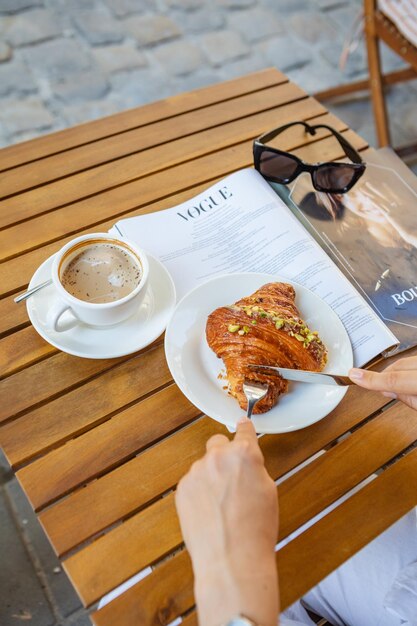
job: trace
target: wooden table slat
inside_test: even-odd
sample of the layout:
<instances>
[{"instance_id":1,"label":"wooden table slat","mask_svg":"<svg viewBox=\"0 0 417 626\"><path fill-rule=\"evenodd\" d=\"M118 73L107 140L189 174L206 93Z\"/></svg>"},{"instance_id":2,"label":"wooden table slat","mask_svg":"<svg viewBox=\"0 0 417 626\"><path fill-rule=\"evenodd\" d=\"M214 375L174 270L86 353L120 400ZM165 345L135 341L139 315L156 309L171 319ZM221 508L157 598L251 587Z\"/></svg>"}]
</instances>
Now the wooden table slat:
<instances>
[{"instance_id":1,"label":"wooden table slat","mask_svg":"<svg viewBox=\"0 0 417 626\"><path fill-rule=\"evenodd\" d=\"M282 549L278 554L277 559L281 583L281 606L282 610L289 606L321 580L352 556L414 507L416 502L417 447L358 492Z\"/></svg>"},{"instance_id":2,"label":"wooden table slat","mask_svg":"<svg viewBox=\"0 0 417 626\"><path fill-rule=\"evenodd\" d=\"M143 624L147 626L166 626L184 612L191 608L194 603L192 570L188 552L184 550L174 557L157 567L153 573L132 587L102 609L92 614L92 618L96 626L132 626L134 624Z\"/></svg>"},{"instance_id":3,"label":"wooden table slat","mask_svg":"<svg viewBox=\"0 0 417 626\"><path fill-rule=\"evenodd\" d=\"M63 384L74 380L77 375L74 370L68 369L68 365L74 358L62 353L54 357L53 365L54 377L61 380ZM70 449L76 450L84 448L83 437L87 437L87 433L73 441L72 440L70 447L59 448L52 453L51 462L46 456L44 461L40 460L35 463L35 468L44 464L53 471L53 459L57 459L58 464L64 463L68 454L71 459ZM94 361L77 361L78 368L81 372L86 371L91 373L90 368L98 367L98 362ZM372 405L368 405L368 410L374 411L381 407L385 401L381 396L375 395L372 399ZM21 388L25 385L30 386L30 369L27 378L21 378L19 374L17 376L16 386ZM13 387L8 388L1 386L7 381L3 381L0 385L0 389L7 403L9 400L9 395L13 393ZM32 372L38 368L40 379L49 374L43 374L44 368L49 366L43 362L32 368ZM36 507L43 506L46 502L39 500L40 494L36 496L32 494L29 487L29 495L34 498L34 502L36 502ZM40 449L36 448L32 451L32 455L35 456L42 452L44 443L42 432L40 437L41 445ZM377 370L382 369L394 359L390 361L382 362L373 367ZM84 482L92 476L89 473L81 475L80 482ZM32 389L31 393L35 402L42 396L36 396L36 391ZM47 501L50 497L50 493L46 488L45 496ZM417 348L409 352L410 355L417 353ZM22 428L18 425L18 419L16 423L20 433ZM363 394L361 390L355 390L356 393ZM355 410L355 400L352 406L352 410ZM54 497L61 495L54 491ZM359 400L359 404L363 401L361 395ZM67 437L71 437L74 433L67 434ZM33 385L39 388L41 383ZM112 363L117 364L116 359ZM369 393L367 396L369 403ZM28 402L31 400L28 396ZM69 459L68 463L72 463Z\"/></svg>"},{"instance_id":4,"label":"wooden table slat","mask_svg":"<svg viewBox=\"0 0 417 626\"><path fill-rule=\"evenodd\" d=\"M25 286L33 273L34 269L39 266L41 262L62 245L71 239L72 236L63 237L59 242L55 242L40 249L29 252L18 258L12 259L4 263L0 267L0 296L7 294L14 288L16 290ZM24 306L16 307L11 296L7 301L3 301L4 313L0 317L0 333L7 332L14 328L13 317L13 312L18 312L18 319L16 325L21 321L24 316ZM205 189L208 185L204 183L191 189L157 203L157 209L167 208L183 201ZM332 123L341 130L346 127L341 123L337 122L333 115L320 116L317 121ZM113 224L115 220L113 220L97 225L97 229L102 230L108 230ZM84 234L92 229L85 229L78 234ZM134 210L131 214L133 215L138 212ZM152 206L147 209L155 210ZM303 101L304 104L309 101Z\"/></svg>"},{"instance_id":5,"label":"wooden table slat","mask_svg":"<svg viewBox=\"0 0 417 626\"><path fill-rule=\"evenodd\" d=\"M181 626L198 626L197 613L194 611L183 617L182 618Z\"/></svg>"},{"instance_id":6,"label":"wooden table slat","mask_svg":"<svg viewBox=\"0 0 417 626\"><path fill-rule=\"evenodd\" d=\"M51 472L56 474L57 468L62 468L65 478L65 485L74 487L87 482L116 462L125 459L124 446L122 456L117 458L118 442L115 436L126 438L130 428L130 415L134 420L135 411L140 409L140 405L135 405L112 418L111 422L107 422L53 450L20 471L18 475L34 507L38 509L44 506L51 500L64 495L60 478L52 486L47 483L46 478ZM379 410L387 401L378 394L373 395L370 401L369 394L357 389L350 393L347 399L336 411L337 424L329 431L329 437L334 438L356 423L356 417L352 420L349 414L363 406L364 398L367 397L366 408L369 412ZM303 433L283 435L279 437L280 447L283 454L288 455L292 447L307 439L313 442L314 448L323 444L322 427L318 424L307 431L305 438ZM107 437L111 437L113 428L115 444L108 451L111 461L108 466L107 455L102 454L94 460L94 450L88 451L92 441L96 441L99 446ZM267 438L262 444L266 454L268 467L272 473L276 468L272 460L270 465L269 458L275 459L274 449L275 441L271 437L271 450ZM74 464L74 459L85 458L90 460L81 467ZM182 406L185 401L180 393L174 392ZM158 395L165 395L168 390L163 390ZM134 437L129 445L135 446ZM347 424L343 419L347 415ZM157 410L154 406L152 413ZM316 436L318 441L313 441Z\"/></svg>"},{"instance_id":7,"label":"wooden table slat","mask_svg":"<svg viewBox=\"0 0 417 626\"><path fill-rule=\"evenodd\" d=\"M173 384L128 408L94 429L56 449L16 473L35 510L40 508L113 467L118 465L148 446L199 416L200 412L180 391L177 386ZM57 476L53 482L47 479L52 475Z\"/></svg>"},{"instance_id":8,"label":"wooden table slat","mask_svg":"<svg viewBox=\"0 0 417 626\"><path fill-rule=\"evenodd\" d=\"M206 417L169 438L161 442L148 451L79 490L40 514L40 518L58 554L64 553L127 516L173 487L194 461L202 455L207 438L216 433L228 433L223 426ZM280 435L279 439L275 436L261 437L260 444L265 456L267 469L274 479L284 474L354 426L387 402L380 394L365 393L361 388L351 389L350 398L338 406L330 418L302 430ZM95 502L95 515L87 520L83 520L85 509L91 502ZM123 487L124 499L114 499L113 494ZM138 481L138 476L147 477L146 481ZM190 441L194 442L190 449Z\"/></svg>"},{"instance_id":9,"label":"wooden table slat","mask_svg":"<svg viewBox=\"0 0 417 626\"><path fill-rule=\"evenodd\" d=\"M408 447L417 439L417 421L413 410L402 404L396 403L359 428L352 434L315 460L309 465L291 476L280 485L278 490L280 505L280 539L287 536L357 485Z\"/></svg>"},{"instance_id":10,"label":"wooden table slat","mask_svg":"<svg viewBox=\"0 0 417 626\"><path fill-rule=\"evenodd\" d=\"M146 509L143 513L132 518L97 540L75 555L64 561L64 568L77 590L86 607L97 601L106 593L155 561L161 559L183 543L179 521L175 511L174 494L170 494ZM117 561L116 571L113 570Z\"/></svg>"},{"instance_id":11,"label":"wooden table slat","mask_svg":"<svg viewBox=\"0 0 417 626\"><path fill-rule=\"evenodd\" d=\"M83 489L76 491L66 498L40 513L39 518L53 544L57 554L61 555L102 530L128 516L174 487L179 479L195 460L204 454L207 439L217 433L227 434L225 427L207 418L203 418L165 439L148 450L95 481L91 482ZM95 516L83 520L83 528L79 527L80 514L89 506L94 506ZM123 493L123 498L109 500L110 490L115 487ZM93 488L99 482L98 489Z\"/></svg>"},{"instance_id":12,"label":"wooden table slat","mask_svg":"<svg viewBox=\"0 0 417 626\"><path fill-rule=\"evenodd\" d=\"M6 227L24 220L47 214L60 207L150 175L216 151L223 150L246 140L250 141L264 129L276 123L277 115L284 121L292 118L294 114L303 119L325 115L324 121L335 124L341 130L347 126L328 114L312 99L306 99L290 104L223 125L180 139L142 151L120 159L73 175L12 197L2 201L1 226ZM288 133L287 141L297 145L303 142L304 133L302 128L297 127ZM312 142L329 135L328 131L322 130L320 136L311 138ZM26 201L30 197L30 204Z\"/></svg>"},{"instance_id":13,"label":"wooden table slat","mask_svg":"<svg viewBox=\"0 0 417 626\"><path fill-rule=\"evenodd\" d=\"M58 241L48 244L29 252L24 252L21 256L12 259L0 264L0 295L5 295L18 290L22 290L28 283L34 272L42 262L61 248L64 244L73 239L74 235L68 235L63 231ZM208 186L205 182L173 195L158 201L147 206L147 211L150 212L167 208L183 202L205 190ZM108 231L114 224L116 220L112 219L99 223L94 230L101 231ZM91 227L78 232L77 236L91 232ZM125 217L131 217L137 214L137 209L127 213ZM19 308L25 307L22 303Z\"/></svg>"},{"instance_id":14,"label":"wooden table slat","mask_svg":"<svg viewBox=\"0 0 417 626\"><path fill-rule=\"evenodd\" d=\"M29 322L25 306L17 306L13 299L13 295L0 300L0 336L3 336L7 333L15 332L27 326Z\"/></svg>"},{"instance_id":15,"label":"wooden table slat","mask_svg":"<svg viewBox=\"0 0 417 626\"><path fill-rule=\"evenodd\" d=\"M131 357L127 356L114 359L82 359L56 350L56 354L16 373L0 381L0 424L5 421L24 411L32 409L41 403L52 400L75 387L108 370ZM23 337L28 338L29 333L25 333ZM15 394L16 389L19 389L19 395Z\"/></svg>"},{"instance_id":16,"label":"wooden table slat","mask_svg":"<svg viewBox=\"0 0 417 626\"><path fill-rule=\"evenodd\" d=\"M130 177L126 165L142 165L143 157L140 153L159 146L167 151L163 164L168 164L168 153L180 150L182 146L193 145L198 156L203 146L205 135L212 142L214 150L218 141L218 132L221 128L225 134L223 141L233 138L239 131L240 126L246 122L251 125L251 115L256 118L264 111L292 102L296 105L296 100L307 99L305 92L293 84L289 85L285 84L240 97L238 107L235 99L213 105L204 110L199 109L177 116L174 124L171 119L155 121L153 124L97 141L91 144L84 146L15 168L9 172L1 187L1 197L4 198L39 186L49 182L95 168L97 172L111 173L113 168L125 169L125 175ZM19 213L15 214L3 211L0 226L20 220ZM311 108L315 107L316 114L325 113L325 108L315 100L309 98ZM127 159L127 155L135 155L137 160ZM20 214L25 215L24 206ZM300 114L295 111L294 118ZM176 157L180 159L181 152ZM266 123L270 123L267 116Z\"/></svg>"},{"instance_id":17,"label":"wooden table slat","mask_svg":"<svg viewBox=\"0 0 417 626\"><path fill-rule=\"evenodd\" d=\"M212 153L173 167L78 201L68 207L64 207L0 231L0 247L3 260L21 254L26 250L35 248L55 239L61 238L63 233L75 233L89 225L91 228L114 215L117 206L117 217L121 217L129 211L143 207L155 200L155 189L160 195L160 199L187 189L191 180L200 183L207 182L208 187L211 180L241 168L252 166L252 140L223 149L220 158L218 153ZM343 157L343 152L335 144L334 138L329 137L320 141L311 142L311 154L317 159L318 154L327 160ZM346 131L346 138L352 141L354 146L359 149L366 147L366 143L351 131ZM41 189L43 203L56 203L54 194L49 194L49 185ZM302 136L296 129L290 144L283 142L283 149L289 149L294 142L294 136L299 137L294 143L299 146ZM297 151L305 158L310 152L308 146ZM35 194L39 190L33 190L31 198Z\"/></svg>"},{"instance_id":18,"label":"wooden table slat","mask_svg":"<svg viewBox=\"0 0 417 626\"><path fill-rule=\"evenodd\" d=\"M111 414L170 382L171 378L164 356L163 346L159 345L121 364L82 386L61 396L45 405L26 414L16 420L0 427L0 439L5 453L12 466L19 465L67 440L101 422Z\"/></svg>"},{"instance_id":19,"label":"wooden table slat","mask_svg":"<svg viewBox=\"0 0 417 626\"><path fill-rule=\"evenodd\" d=\"M44 340L35 330L31 325L3 338L0 341L0 380L38 362L49 356L56 354L58 350ZM18 306L26 306L22 304Z\"/></svg>"},{"instance_id":20,"label":"wooden table slat","mask_svg":"<svg viewBox=\"0 0 417 626\"><path fill-rule=\"evenodd\" d=\"M311 519L413 443L417 437L417 421L413 419L413 410L404 406L393 406L286 480L279 486L280 502L280 520L279 539L283 538ZM174 550L181 542L181 534L175 511L174 496L170 494L115 528L65 561L65 567L87 606L148 565L162 558L166 553ZM159 529L171 528L169 533L162 530L159 535ZM154 531L158 525L158 534Z\"/></svg>"},{"instance_id":21,"label":"wooden table slat","mask_svg":"<svg viewBox=\"0 0 417 626\"><path fill-rule=\"evenodd\" d=\"M158 121L162 119L173 118L182 113L234 98L278 84L288 82L288 78L280 72L271 68L242 77L207 87L191 92L177 95L136 108L40 137L30 141L20 143L3 148L0 154L0 171L14 167L92 142Z\"/></svg>"},{"instance_id":22,"label":"wooden table slat","mask_svg":"<svg viewBox=\"0 0 417 626\"><path fill-rule=\"evenodd\" d=\"M346 501L279 551L277 557L280 579L281 610L285 609L346 560L387 528L415 505L415 479L417 468L417 449L415 449ZM92 615L94 622L97 626L130 626L129 619L141 615L146 621L141 622L150 626L167 624L193 606L191 563L187 551L183 550L106 606ZM368 521L358 526L357 519ZM404 476L408 476L410 480L404 482ZM179 581L186 581L187 587ZM154 592L149 596L150 588ZM344 549L340 550L341 541ZM162 620L157 621L162 613Z\"/></svg>"}]
</instances>

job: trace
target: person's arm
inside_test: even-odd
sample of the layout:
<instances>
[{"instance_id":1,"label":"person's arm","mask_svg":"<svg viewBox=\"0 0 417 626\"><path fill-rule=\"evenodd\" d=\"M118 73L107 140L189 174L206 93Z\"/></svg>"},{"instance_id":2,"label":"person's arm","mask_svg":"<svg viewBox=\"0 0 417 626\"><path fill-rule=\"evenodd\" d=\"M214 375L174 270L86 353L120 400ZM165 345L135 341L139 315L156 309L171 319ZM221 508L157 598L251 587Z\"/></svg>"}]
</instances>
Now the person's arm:
<instances>
[{"instance_id":1,"label":"person's arm","mask_svg":"<svg viewBox=\"0 0 417 626\"><path fill-rule=\"evenodd\" d=\"M383 395L390 398L397 398L412 408L417 410L417 357L406 357L398 360L380 373L354 368L350 370L349 375L352 380L358 385L368 389L382 392Z\"/></svg>"},{"instance_id":2,"label":"person's arm","mask_svg":"<svg viewBox=\"0 0 417 626\"><path fill-rule=\"evenodd\" d=\"M278 522L277 488L264 467L264 461L252 423L244 418L238 425L234 441L229 441L225 435L216 435L207 442L207 453L202 459L194 463L188 474L179 482L176 495L176 504L184 539L192 560L195 579L195 596L200 626L221 626L237 615L241 615L263 626L276 626L279 612L278 585L274 547L277 540Z\"/></svg>"}]
</instances>

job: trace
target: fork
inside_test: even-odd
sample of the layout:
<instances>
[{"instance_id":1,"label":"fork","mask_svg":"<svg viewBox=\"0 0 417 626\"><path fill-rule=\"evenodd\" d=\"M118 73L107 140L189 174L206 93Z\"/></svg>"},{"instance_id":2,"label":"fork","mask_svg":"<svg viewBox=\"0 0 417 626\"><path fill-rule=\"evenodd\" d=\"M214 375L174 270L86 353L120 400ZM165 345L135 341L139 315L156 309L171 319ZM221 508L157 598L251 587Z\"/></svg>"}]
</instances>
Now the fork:
<instances>
[{"instance_id":1,"label":"fork","mask_svg":"<svg viewBox=\"0 0 417 626\"><path fill-rule=\"evenodd\" d=\"M251 382L244 381L243 386L243 391L248 402L247 414L247 418L251 420L253 409L256 403L263 398L264 398L267 393L268 389L268 385L263 383Z\"/></svg>"}]
</instances>

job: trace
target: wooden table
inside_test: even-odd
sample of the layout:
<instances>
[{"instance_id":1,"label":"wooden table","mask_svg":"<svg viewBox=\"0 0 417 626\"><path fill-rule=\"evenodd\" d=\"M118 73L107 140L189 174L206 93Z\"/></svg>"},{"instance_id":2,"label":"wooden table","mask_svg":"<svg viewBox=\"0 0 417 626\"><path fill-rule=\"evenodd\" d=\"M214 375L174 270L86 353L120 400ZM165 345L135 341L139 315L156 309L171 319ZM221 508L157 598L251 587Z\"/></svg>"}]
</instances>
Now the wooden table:
<instances>
[{"instance_id":1,"label":"wooden table","mask_svg":"<svg viewBox=\"0 0 417 626\"><path fill-rule=\"evenodd\" d=\"M226 174L251 164L251 140L266 129L298 119L334 124L365 156L368 144L275 69L266 71L152 104L8 148L0 152L2 211L0 286L1 361L0 442L54 548L86 607L92 607L92 619L98 626L162 625L185 613L185 624L195 624L190 559L183 545L174 505L174 487L193 461L203 454L207 438L226 429L197 410L174 385L164 357L162 337L139 353L112 360L85 360L64 354L43 341L29 324L24 305L14 305L12 296L24 288L40 263L79 233L108 230L119 217L132 216L169 207L190 198ZM416 504L417 449L408 450L417 438L417 420L410 409L354 387L329 417L304 430L259 439L269 472L276 480L323 449L324 453L280 483L280 540L382 467L378 477L278 552L282 608L286 607ZM343 157L336 141L325 131L309 139L296 127L281 137L281 145L309 161ZM99 611L95 609L98 599L149 565L155 566L151 574Z\"/></svg>"}]
</instances>

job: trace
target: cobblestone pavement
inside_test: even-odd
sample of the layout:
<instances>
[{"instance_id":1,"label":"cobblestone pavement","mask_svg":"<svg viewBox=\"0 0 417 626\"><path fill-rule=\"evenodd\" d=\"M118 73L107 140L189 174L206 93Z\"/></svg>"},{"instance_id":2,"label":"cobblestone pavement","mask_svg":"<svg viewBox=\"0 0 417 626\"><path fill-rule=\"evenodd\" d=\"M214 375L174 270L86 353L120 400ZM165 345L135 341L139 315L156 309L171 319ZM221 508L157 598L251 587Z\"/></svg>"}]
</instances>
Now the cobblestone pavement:
<instances>
[{"instance_id":1,"label":"cobblestone pavement","mask_svg":"<svg viewBox=\"0 0 417 626\"><path fill-rule=\"evenodd\" d=\"M277 66L310 93L366 75L366 57L362 46L349 56L344 72L337 67L342 47L361 8L361 0L0 0L0 146L9 144L129 108L182 91L200 87L268 66ZM410 136L417 136L417 117L414 110L417 86L417 81L392 89L389 98L395 144L401 144ZM368 98L360 98L336 108L336 112L373 144L374 132ZM390 70L401 66L399 58L386 49L383 55L385 69Z\"/></svg>"},{"instance_id":2,"label":"cobblestone pavement","mask_svg":"<svg viewBox=\"0 0 417 626\"><path fill-rule=\"evenodd\" d=\"M188 90L270 66L276 66L309 93L366 76L366 58L362 44L350 55L343 73L339 67L340 54L361 6L360 0L0 0L0 147ZM0 457L0 550L3 559L0 574L0 625L11 626L25 622L37 626L84 626L90 623L15 480L8 470L6 461ZM394 145L398 145L417 137L416 97L417 81L390 89L388 100ZM363 94L329 107L371 143L375 145L374 130L369 99ZM386 48L382 53L386 71L401 68L401 61Z\"/></svg>"}]
</instances>

